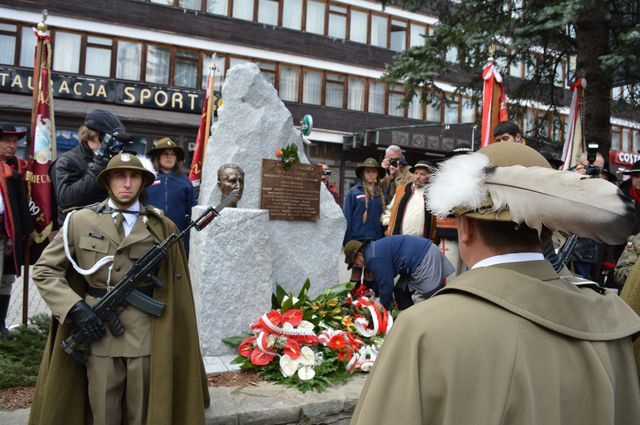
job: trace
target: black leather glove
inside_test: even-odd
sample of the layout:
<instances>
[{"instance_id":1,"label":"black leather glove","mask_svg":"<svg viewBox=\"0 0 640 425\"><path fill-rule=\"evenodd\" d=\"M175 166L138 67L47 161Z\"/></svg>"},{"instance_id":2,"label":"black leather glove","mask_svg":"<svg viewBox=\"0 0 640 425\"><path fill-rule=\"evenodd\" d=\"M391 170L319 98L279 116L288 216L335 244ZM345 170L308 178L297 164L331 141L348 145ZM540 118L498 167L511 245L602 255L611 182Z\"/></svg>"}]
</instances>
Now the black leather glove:
<instances>
[{"instance_id":1,"label":"black leather glove","mask_svg":"<svg viewBox=\"0 0 640 425\"><path fill-rule=\"evenodd\" d=\"M78 330L87 334L91 341L96 341L105 336L106 332L102 322L93 311L89 305L85 301L81 300L74 305L69 312L69 314Z\"/></svg>"}]
</instances>

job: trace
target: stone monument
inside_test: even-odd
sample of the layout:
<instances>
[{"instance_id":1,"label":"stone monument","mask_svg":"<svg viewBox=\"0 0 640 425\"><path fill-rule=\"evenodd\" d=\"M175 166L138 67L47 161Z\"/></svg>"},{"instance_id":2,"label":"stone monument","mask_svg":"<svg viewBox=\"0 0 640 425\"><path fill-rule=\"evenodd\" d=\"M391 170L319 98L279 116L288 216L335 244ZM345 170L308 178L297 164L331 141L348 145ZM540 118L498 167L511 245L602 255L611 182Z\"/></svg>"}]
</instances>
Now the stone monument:
<instances>
[{"instance_id":1,"label":"stone monument","mask_svg":"<svg viewBox=\"0 0 640 425\"><path fill-rule=\"evenodd\" d=\"M234 353L219 339L248 331L248 325L270 310L272 293L277 282L288 291L297 292L308 277L311 282L311 297L339 282L342 242L346 227L342 211L324 185L320 184L320 213L316 221L297 221L269 220L269 212L260 208L262 159L276 160L275 150L292 143L297 143L301 164L309 164L303 149L300 133L294 128L292 116L279 98L274 88L263 78L256 64L249 63L232 67L222 88L223 107L206 151L198 206L192 214L196 217L205 206L220 204L221 195L217 172L222 165L232 163L244 170L244 190L236 208L226 208L216 220L201 232L193 232L191 237L190 266L195 295L201 342L204 355L221 355Z\"/></svg>"}]
</instances>

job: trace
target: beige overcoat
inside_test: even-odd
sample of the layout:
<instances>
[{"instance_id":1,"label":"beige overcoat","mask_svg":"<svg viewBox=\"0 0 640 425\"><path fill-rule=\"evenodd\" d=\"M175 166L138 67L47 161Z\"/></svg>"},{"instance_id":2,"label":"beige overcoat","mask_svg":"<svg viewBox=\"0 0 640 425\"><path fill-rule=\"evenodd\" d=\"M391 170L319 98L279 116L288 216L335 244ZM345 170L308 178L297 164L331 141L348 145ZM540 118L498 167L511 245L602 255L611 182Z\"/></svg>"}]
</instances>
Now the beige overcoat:
<instances>
[{"instance_id":1,"label":"beige overcoat","mask_svg":"<svg viewBox=\"0 0 640 425\"><path fill-rule=\"evenodd\" d=\"M157 274L166 287L154 289L154 297L167 303L160 318L145 317L146 323L135 323L143 313L130 306L124 313L125 336L122 343L109 335L102 341L92 346L92 350L103 350L107 356L114 350L129 349L131 345L131 334L139 335L145 330L151 333L140 338L149 339L151 359L150 372L150 390L147 420L148 425L193 424L204 424L204 407L210 402L199 344L192 291L183 244L179 242L171 247ZM72 324L67 315L71 307L85 296L86 284L99 287L107 284L108 266L85 278L76 273L65 256L63 238L60 233L45 250L34 267L33 279L55 317L41 364L29 421L30 425L55 424L84 425L88 407L84 366L77 363L60 348L60 342L71 334ZM70 222L69 235L70 250L81 268L86 269L106 255L116 254L112 270L111 282L116 283L130 267L152 244L163 240L172 233L179 233L174 224L163 216L161 211L153 207L146 207L128 237L120 242L111 214L99 212L106 206L106 201L96 207L83 209L75 213Z\"/></svg>"},{"instance_id":2,"label":"beige overcoat","mask_svg":"<svg viewBox=\"0 0 640 425\"><path fill-rule=\"evenodd\" d=\"M410 425L426 424L433 425L614 425L640 424L640 393L630 336L640 332L640 318L614 294L603 295L591 289L578 287L562 279L547 261L531 261L480 268L464 273L452 281L431 299L402 312L386 340L360 398L351 425L395 424Z\"/></svg>"}]
</instances>

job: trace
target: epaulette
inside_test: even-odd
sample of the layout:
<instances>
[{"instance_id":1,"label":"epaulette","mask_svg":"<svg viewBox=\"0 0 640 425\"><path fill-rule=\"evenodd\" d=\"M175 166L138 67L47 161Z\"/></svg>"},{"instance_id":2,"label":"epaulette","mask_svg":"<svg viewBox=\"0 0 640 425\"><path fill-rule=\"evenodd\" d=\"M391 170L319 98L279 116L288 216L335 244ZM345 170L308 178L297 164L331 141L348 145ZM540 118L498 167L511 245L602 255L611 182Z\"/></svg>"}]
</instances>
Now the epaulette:
<instances>
[{"instance_id":1,"label":"epaulette","mask_svg":"<svg viewBox=\"0 0 640 425\"><path fill-rule=\"evenodd\" d=\"M75 211L83 209L88 209L93 211L94 212L99 213L101 210L100 206L101 202L99 202L91 204L82 206L71 207L63 210L63 214L67 214L72 211Z\"/></svg>"},{"instance_id":2,"label":"epaulette","mask_svg":"<svg viewBox=\"0 0 640 425\"><path fill-rule=\"evenodd\" d=\"M144 208L141 212L141 214L156 216L158 218L164 218L164 211L152 205L148 205L144 207Z\"/></svg>"}]
</instances>

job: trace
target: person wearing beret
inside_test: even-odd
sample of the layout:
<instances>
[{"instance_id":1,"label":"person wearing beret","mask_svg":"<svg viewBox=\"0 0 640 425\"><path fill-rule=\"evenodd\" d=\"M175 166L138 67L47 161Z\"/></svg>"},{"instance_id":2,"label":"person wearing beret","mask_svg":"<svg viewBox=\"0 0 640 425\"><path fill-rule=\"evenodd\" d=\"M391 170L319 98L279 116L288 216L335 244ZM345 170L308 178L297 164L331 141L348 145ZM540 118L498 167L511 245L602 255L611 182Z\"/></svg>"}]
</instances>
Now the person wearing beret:
<instances>
[{"instance_id":1,"label":"person wearing beret","mask_svg":"<svg viewBox=\"0 0 640 425\"><path fill-rule=\"evenodd\" d=\"M153 148L147 152L156 171L156 179L146 190L147 198L145 204L155 206L163 210L166 216L174 222L180 231L184 230L190 224L192 208L196 203L194 188L184 170L184 150L168 137L165 137L156 141ZM183 240L188 255L189 243L189 235L187 234Z\"/></svg>"}]
</instances>

